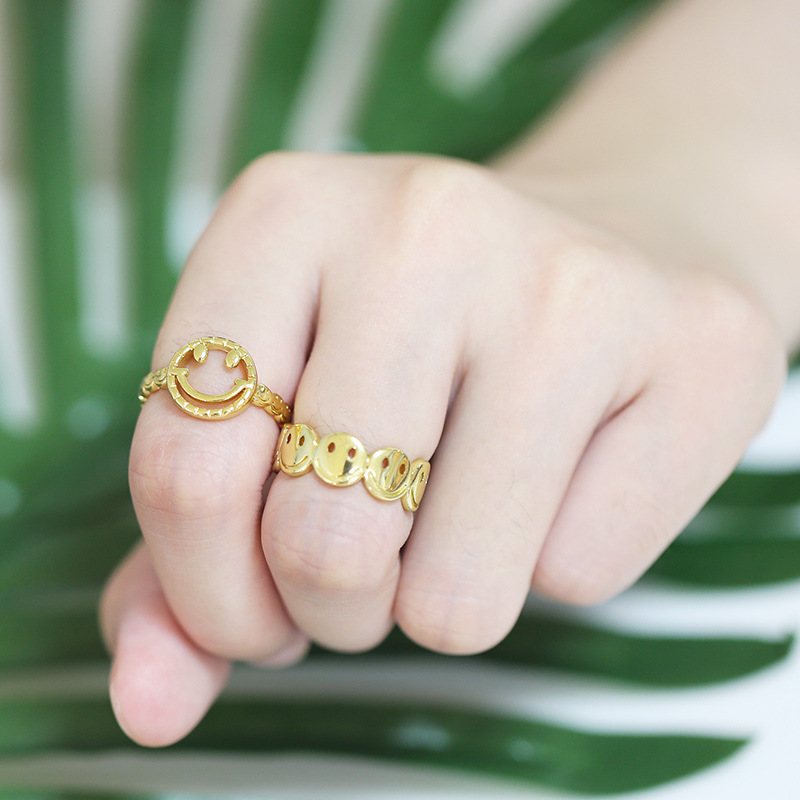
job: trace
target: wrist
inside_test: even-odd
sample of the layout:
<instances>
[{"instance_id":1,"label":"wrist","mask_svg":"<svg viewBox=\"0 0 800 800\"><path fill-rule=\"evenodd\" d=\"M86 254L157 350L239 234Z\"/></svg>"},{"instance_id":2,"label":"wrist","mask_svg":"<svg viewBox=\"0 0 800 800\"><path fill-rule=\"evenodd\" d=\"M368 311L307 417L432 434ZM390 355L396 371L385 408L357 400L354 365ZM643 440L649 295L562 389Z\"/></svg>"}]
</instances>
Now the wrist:
<instances>
[{"instance_id":1,"label":"wrist","mask_svg":"<svg viewBox=\"0 0 800 800\"><path fill-rule=\"evenodd\" d=\"M707 159L691 158L704 148L682 153L638 152L630 158L581 153L560 152L550 139L539 149L534 142L498 161L495 168L500 178L522 192L589 224L598 226L626 241L664 268L717 273L753 297L770 317L789 353L800 346L800 234L789 210L799 206L789 196L800 186L800 165L788 158L779 166L758 164L750 159L747 169L735 168L736 158L719 151ZM796 170L798 183L785 180Z\"/></svg>"}]
</instances>

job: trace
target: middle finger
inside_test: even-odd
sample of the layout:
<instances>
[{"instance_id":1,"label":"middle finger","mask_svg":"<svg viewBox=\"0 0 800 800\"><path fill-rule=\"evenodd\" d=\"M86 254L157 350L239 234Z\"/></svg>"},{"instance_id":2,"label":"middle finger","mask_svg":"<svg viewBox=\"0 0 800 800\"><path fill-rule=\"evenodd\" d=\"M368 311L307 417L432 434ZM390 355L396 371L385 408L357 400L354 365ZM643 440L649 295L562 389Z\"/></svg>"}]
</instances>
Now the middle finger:
<instances>
[{"instance_id":1,"label":"middle finger","mask_svg":"<svg viewBox=\"0 0 800 800\"><path fill-rule=\"evenodd\" d=\"M416 292L406 270L384 270L382 275L366 266L354 279L334 281L324 287L315 343L296 393L294 421L311 426L321 437L334 432L353 434L363 442L367 454L389 446L400 448L410 459L430 459L440 436L454 378L458 344L454 325L440 324L436 330L409 320L446 320L448 309L439 306L439 291ZM309 637L330 648L352 651L374 647L392 627L392 609L400 572L399 553L411 530L412 517L399 500L384 503L369 494L362 479L347 487L329 486L312 473L298 478L279 473L268 496L263 519L263 544L270 570L292 619Z\"/></svg>"}]
</instances>

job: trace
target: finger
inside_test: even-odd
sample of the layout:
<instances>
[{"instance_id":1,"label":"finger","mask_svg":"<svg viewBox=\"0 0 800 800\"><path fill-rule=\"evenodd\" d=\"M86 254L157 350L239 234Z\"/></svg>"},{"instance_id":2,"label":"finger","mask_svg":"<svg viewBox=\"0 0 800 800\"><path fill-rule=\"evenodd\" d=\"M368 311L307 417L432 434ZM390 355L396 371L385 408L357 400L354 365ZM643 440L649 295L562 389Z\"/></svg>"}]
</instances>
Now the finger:
<instances>
[{"instance_id":1,"label":"finger","mask_svg":"<svg viewBox=\"0 0 800 800\"><path fill-rule=\"evenodd\" d=\"M558 515L544 545L533 578L533 589L554 599L574 604L591 605L610 599L636 581L699 510L740 459L749 438L758 430L763 418L757 414L748 419L731 420L712 390L703 398L702 393L689 390L681 396L661 385L648 391L597 432L580 463Z\"/></svg>"},{"instance_id":2,"label":"finger","mask_svg":"<svg viewBox=\"0 0 800 800\"><path fill-rule=\"evenodd\" d=\"M538 553L568 485L574 467L609 399L610 382L603 379L589 389L584 365L573 359L572 372L562 369L563 360L557 357L540 360L536 373L509 381L501 362L493 359L481 366L472 367L451 410L435 462L436 469L417 515L413 535L403 553L403 567L395 610L397 622L409 637L432 650L455 654L477 653L495 645L507 634L517 620L527 596Z\"/></svg>"},{"instance_id":3,"label":"finger","mask_svg":"<svg viewBox=\"0 0 800 800\"><path fill-rule=\"evenodd\" d=\"M106 642L114 656L110 680L110 692L114 712L123 730L137 743L152 747L169 745L186 735L199 721L225 686L230 667L227 660L206 653L191 642L170 612L145 548L139 545L126 559L111 578L105 592L101 608L101 624Z\"/></svg>"},{"instance_id":4,"label":"finger","mask_svg":"<svg viewBox=\"0 0 800 800\"><path fill-rule=\"evenodd\" d=\"M406 271L398 269L396 279L371 281L366 267L351 280L343 279L325 288L315 344L296 394L294 421L312 426L321 435L342 431L359 437L369 453L386 446L398 446L412 459L430 457L438 441L454 378L457 342L445 300L436 286L429 286L423 297L411 297L409 287L416 284ZM392 626L392 609L399 573L399 552L409 534L413 519L399 501L382 502L369 495L362 481L344 488L327 486L312 473L301 478L278 474L266 502L263 523L263 544L268 563L290 615L306 634L327 647L355 651L376 645ZM436 330L408 323L413 318L442 321Z\"/></svg>"},{"instance_id":5,"label":"finger","mask_svg":"<svg viewBox=\"0 0 800 800\"><path fill-rule=\"evenodd\" d=\"M163 389L149 398L140 415L132 447L130 469L131 488L137 515L168 603L187 634L205 650L232 658L261 661L299 637L272 583L260 545L262 494L279 428L263 410L252 406L235 418L222 421L201 421L184 413ZM280 190L269 175L259 174L235 186L190 257L154 350L154 367L166 366L176 348L199 336L214 334L233 338L248 350L257 368L259 381L285 397L296 384L305 358L313 309L316 301L316 278L310 266L313 257L285 230L268 248L263 244L273 226L287 225L272 197ZM200 370L192 366L191 381L198 390L215 395L231 387L231 372L213 352Z\"/></svg>"},{"instance_id":6,"label":"finger","mask_svg":"<svg viewBox=\"0 0 800 800\"><path fill-rule=\"evenodd\" d=\"M661 329L656 352L645 350L647 362L651 364L646 382L630 403L598 430L576 470L565 500L544 546L533 579L534 588L547 595L574 604L595 604L614 596L636 580L692 518L742 456L750 440L764 424L785 375L785 365L770 328L765 328L750 302L742 303L742 293L716 281L695 277L677 296L680 325L668 320L668 337Z\"/></svg>"}]
</instances>

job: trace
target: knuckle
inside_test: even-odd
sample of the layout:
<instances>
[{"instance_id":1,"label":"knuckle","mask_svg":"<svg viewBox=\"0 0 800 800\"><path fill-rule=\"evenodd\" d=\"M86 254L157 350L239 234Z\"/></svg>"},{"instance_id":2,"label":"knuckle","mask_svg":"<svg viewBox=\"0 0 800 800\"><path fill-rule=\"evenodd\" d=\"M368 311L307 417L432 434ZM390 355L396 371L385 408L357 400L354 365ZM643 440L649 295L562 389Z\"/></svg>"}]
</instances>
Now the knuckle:
<instances>
[{"instance_id":1,"label":"knuckle","mask_svg":"<svg viewBox=\"0 0 800 800\"><path fill-rule=\"evenodd\" d=\"M366 275L366 287L379 291L380 299L404 297L426 313L444 318L452 317L455 298L470 305L474 286L483 282L485 276L474 266L485 261L476 252L486 250L500 235L497 228L505 219L499 214L487 214L487 206L498 205L492 200L503 192L483 167L440 158L409 158L394 175L390 193L384 202L380 202L381 218L375 222L382 230L382 248L386 256L372 281ZM411 290L424 285L426 292Z\"/></svg>"},{"instance_id":2,"label":"knuckle","mask_svg":"<svg viewBox=\"0 0 800 800\"><path fill-rule=\"evenodd\" d=\"M463 162L438 158L421 158L413 160L398 179L396 219L401 235L427 246L432 238L440 239L446 235L461 237L462 231L459 220L468 221L474 216L473 212L485 207L487 193L496 188L483 167Z\"/></svg>"},{"instance_id":3,"label":"knuckle","mask_svg":"<svg viewBox=\"0 0 800 800\"><path fill-rule=\"evenodd\" d=\"M628 584L618 578L614 578L609 572L601 569L587 569L582 566L562 559L542 557L537 565L533 575L532 588L539 594L547 599L573 606L590 607L603 604L624 590Z\"/></svg>"},{"instance_id":4,"label":"knuckle","mask_svg":"<svg viewBox=\"0 0 800 800\"><path fill-rule=\"evenodd\" d=\"M558 580L552 580L548 574L535 576L533 585L538 594L546 599L571 606L582 607L592 607L601 605L614 597L619 592L601 586L595 582L580 582L568 583Z\"/></svg>"},{"instance_id":5,"label":"knuckle","mask_svg":"<svg viewBox=\"0 0 800 800\"><path fill-rule=\"evenodd\" d=\"M405 173L404 184L411 199L428 201L435 205L471 198L478 199L490 181L488 174L482 167L468 162L453 159L430 157L424 157L412 160Z\"/></svg>"},{"instance_id":6,"label":"knuckle","mask_svg":"<svg viewBox=\"0 0 800 800\"><path fill-rule=\"evenodd\" d=\"M226 193L225 204L230 205L239 213L254 214L256 219L262 224L267 220L277 217L276 224L284 225L289 215L296 214L298 207L307 209L312 198L307 189L313 179L316 185L325 180L337 156L326 154L274 151L258 157L241 171Z\"/></svg>"},{"instance_id":7,"label":"knuckle","mask_svg":"<svg viewBox=\"0 0 800 800\"><path fill-rule=\"evenodd\" d=\"M273 505L268 512L264 547L270 568L277 579L304 593L340 595L345 594L371 594L385 584L397 554L388 547L384 538L386 524L373 514L346 501L319 500L290 501L285 500Z\"/></svg>"},{"instance_id":8,"label":"knuckle","mask_svg":"<svg viewBox=\"0 0 800 800\"><path fill-rule=\"evenodd\" d=\"M435 589L403 590L398 599L395 616L398 625L409 638L427 649L450 655L472 655L488 650L500 642L512 628L517 615L508 618L496 603L474 595L468 596L445 592Z\"/></svg>"},{"instance_id":9,"label":"knuckle","mask_svg":"<svg viewBox=\"0 0 800 800\"><path fill-rule=\"evenodd\" d=\"M266 186L275 184L290 185L295 182L302 183L307 176L308 171L316 168L325 161L325 156L318 154L287 151L273 151L260 156L248 164L240 173L232 186L245 192L259 192Z\"/></svg>"},{"instance_id":10,"label":"knuckle","mask_svg":"<svg viewBox=\"0 0 800 800\"><path fill-rule=\"evenodd\" d=\"M732 284L715 280L711 286L701 293L701 303L698 312L705 321L707 331L716 343L725 345L724 350L731 355L731 363L743 363L749 366L753 363L770 363L774 367L776 362L783 366L785 362L779 332L763 306L753 297Z\"/></svg>"},{"instance_id":11,"label":"knuckle","mask_svg":"<svg viewBox=\"0 0 800 800\"><path fill-rule=\"evenodd\" d=\"M193 519L216 518L230 511L231 505L229 494L231 458L224 448L200 440L171 435L163 435L145 438L137 437L132 446L129 465L129 479L131 494L136 505L173 517Z\"/></svg>"},{"instance_id":12,"label":"knuckle","mask_svg":"<svg viewBox=\"0 0 800 800\"><path fill-rule=\"evenodd\" d=\"M622 245L579 231L561 231L536 246L531 250L533 267L510 298L508 305L512 310L517 334L511 345L522 358L530 358L531 343L544 342L549 349L555 347L569 357L596 358L598 350L622 343L635 333L636 317L630 312L637 305L637 292L647 285L651 270ZM604 318L614 320L614 326L606 326L598 335L598 321Z\"/></svg>"},{"instance_id":13,"label":"knuckle","mask_svg":"<svg viewBox=\"0 0 800 800\"><path fill-rule=\"evenodd\" d=\"M207 624L188 631L196 644L207 652L226 659L249 662L257 662L265 660L282 649L287 639L287 634L279 625L274 632L263 629L254 630L231 624L231 620L227 619L210 628Z\"/></svg>"},{"instance_id":14,"label":"knuckle","mask_svg":"<svg viewBox=\"0 0 800 800\"><path fill-rule=\"evenodd\" d=\"M541 310L544 319L552 318L560 327L564 319L581 319L581 313L592 319L598 307L609 308L617 304L627 272L626 267L630 257L617 248L614 243L571 238L553 246L554 250L545 260L540 272L536 299L545 304Z\"/></svg>"},{"instance_id":15,"label":"knuckle","mask_svg":"<svg viewBox=\"0 0 800 800\"><path fill-rule=\"evenodd\" d=\"M721 412L727 409L742 409L742 398L748 399L746 425L751 436L764 424L785 378L787 367L786 351L777 324L758 299L739 285L714 275L698 275L693 277L685 324L675 343L678 362L685 371L685 352L693 353L694 371L689 371L689 377L708 386L707 398L719 406Z\"/></svg>"}]
</instances>

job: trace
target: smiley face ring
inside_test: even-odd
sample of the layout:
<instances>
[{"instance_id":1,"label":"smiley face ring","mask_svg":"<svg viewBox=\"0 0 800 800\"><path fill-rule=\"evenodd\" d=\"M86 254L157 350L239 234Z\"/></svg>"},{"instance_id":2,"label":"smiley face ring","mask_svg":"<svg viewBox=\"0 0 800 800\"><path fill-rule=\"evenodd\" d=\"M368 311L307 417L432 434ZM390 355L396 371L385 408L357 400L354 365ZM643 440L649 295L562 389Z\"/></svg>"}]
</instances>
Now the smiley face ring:
<instances>
[{"instance_id":1,"label":"smiley face ring","mask_svg":"<svg viewBox=\"0 0 800 800\"><path fill-rule=\"evenodd\" d=\"M381 448L369 455L360 440L350 434L336 433L321 437L308 424L284 424L276 449L273 470L292 476L301 476L312 470L327 484L337 487L351 486L362 479L370 494L377 499L388 501L400 499L404 508L409 511L417 511L427 485L430 472L430 463L422 459L411 460L397 448Z\"/></svg>"},{"instance_id":2,"label":"smiley face ring","mask_svg":"<svg viewBox=\"0 0 800 800\"><path fill-rule=\"evenodd\" d=\"M139 399L143 406L152 393L166 386L173 400L185 413L202 420L220 420L234 417L243 411L251 404L263 408L281 426L291 418L291 409L283 399L258 381L255 365L249 353L240 345L226 338L218 337L205 337L191 341L176 352L168 366L150 373L142 381L139 392ZM220 395L210 395L199 391L193 387L189 379L189 365L192 360L198 364L204 363L212 350L225 352L225 364L228 369L239 371L230 389Z\"/></svg>"}]
</instances>

